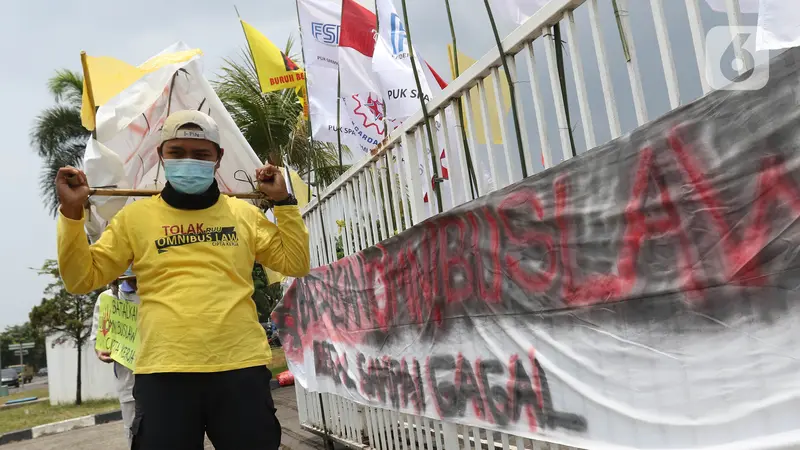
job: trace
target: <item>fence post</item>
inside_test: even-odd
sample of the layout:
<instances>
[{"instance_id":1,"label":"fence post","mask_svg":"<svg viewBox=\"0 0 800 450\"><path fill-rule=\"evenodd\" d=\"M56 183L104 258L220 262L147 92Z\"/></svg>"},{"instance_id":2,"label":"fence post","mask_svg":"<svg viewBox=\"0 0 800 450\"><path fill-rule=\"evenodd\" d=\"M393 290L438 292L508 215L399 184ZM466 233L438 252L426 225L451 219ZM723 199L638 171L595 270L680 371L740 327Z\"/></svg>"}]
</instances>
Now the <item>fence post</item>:
<instances>
[{"instance_id":1,"label":"fence post","mask_svg":"<svg viewBox=\"0 0 800 450\"><path fill-rule=\"evenodd\" d=\"M446 422L442 422L442 428L444 444L444 450L458 450L461 448L459 444L458 434L458 430L457 425L450 423Z\"/></svg>"}]
</instances>

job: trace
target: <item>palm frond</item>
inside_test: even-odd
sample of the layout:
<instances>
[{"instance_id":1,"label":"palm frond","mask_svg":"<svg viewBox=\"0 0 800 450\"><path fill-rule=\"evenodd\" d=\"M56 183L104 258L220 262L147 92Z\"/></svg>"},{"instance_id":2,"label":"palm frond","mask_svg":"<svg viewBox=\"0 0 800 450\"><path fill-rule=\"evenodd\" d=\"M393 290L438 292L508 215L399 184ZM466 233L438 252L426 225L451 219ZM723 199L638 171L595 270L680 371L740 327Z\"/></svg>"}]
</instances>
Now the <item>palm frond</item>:
<instances>
[{"instance_id":1,"label":"palm frond","mask_svg":"<svg viewBox=\"0 0 800 450\"><path fill-rule=\"evenodd\" d=\"M41 158L54 158L64 147L78 143L84 145L90 133L81 125L80 110L72 106L62 105L57 105L44 110L37 118L30 133L31 144Z\"/></svg>"},{"instance_id":2,"label":"palm frond","mask_svg":"<svg viewBox=\"0 0 800 450\"><path fill-rule=\"evenodd\" d=\"M59 169L65 166L70 165L76 167L81 166L85 148L85 142L79 142L66 142L50 157L43 158L43 165L39 180L40 193L45 207L52 216L56 217L58 213L59 203L55 182L56 175Z\"/></svg>"},{"instance_id":3,"label":"palm frond","mask_svg":"<svg viewBox=\"0 0 800 450\"><path fill-rule=\"evenodd\" d=\"M56 102L61 103L65 103L80 109L82 100L83 86L83 77L80 73L64 69L56 70L56 74L48 80L48 89L54 96Z\"/></svg>"}]
</instances>

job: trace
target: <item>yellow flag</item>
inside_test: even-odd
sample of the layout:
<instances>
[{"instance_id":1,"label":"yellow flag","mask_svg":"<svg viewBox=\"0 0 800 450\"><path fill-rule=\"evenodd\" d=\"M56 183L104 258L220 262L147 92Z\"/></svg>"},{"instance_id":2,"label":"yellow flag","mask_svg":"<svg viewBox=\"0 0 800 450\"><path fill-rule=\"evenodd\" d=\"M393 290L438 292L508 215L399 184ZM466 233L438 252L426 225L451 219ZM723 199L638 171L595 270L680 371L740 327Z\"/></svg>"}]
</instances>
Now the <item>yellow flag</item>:
<instances>
[{"instance_id":1,"label":"yellow flag","mask_svg":"<svg viewBox=\"0 0 800 450\"><path fill-rule=\"evenodd\" d=\"M106 103L146 74L156 70L167 65L186 61L201 53L199 49L164 54L154 57L137 67L112 57L94 57L86 55L87 68L93 96L94 106L98 107ZM81 112L82 125L89 130L94 130L95 126L94 113L90 104L88 94L89 90L86 83L87 73L84 73L84 81Z\"/></svg>"},{"instance_id":2,"label":"yellow flag","mask_svg":"<svg viewBox=\"0 0 800 450\"><path fill-rule=\"evenodd\" d=\"M305 207L310 201L308 193L309 193L309 188L300 175L295 171L289 168L291 182L295 198L297 199L299 208ZM285 279L285 276L277 272L265 268L265 272L269 284L281 282Z\"/></svg>"},{"instance_id":3,"label":"yellow flag","mask_svg":"<svg viewBox=\"0 0 800 450\"><path fill-rule=\"evenodd\" d=\"M503 144L503 137L500 131L500 126L499 121L500 115L497 111L497 105L496 94L494 86L493 76L491 75L485 79L485 84L486 97L488 105L488 112L490 119L490 129L494 144ZM476 140L478 144L486 144L487 142L484 131L483 118L481 113L479 91L478 87L476 86L470 90L471 102L471 106L473 113L473 123L476 130L471 130L475 135ZM500 78L503 102L503 117L507 114L510 109L510 93L507 81L504 76ZM458 50L458 57L459 71L462 73L477 61ZM450 61L451 73L454 80L457 76L454 63L452 46L448 44L448 54ZM464 119L467 120L467 112L465 107L464 112Z\"/></svg>"},{"instance_id":4,"label":"yellow flag","mask_svg":"<svg viewBox=\"0 0 800 450\"><path fill-rule=\"evenodd\" d=\"M290 88L294 88L305 83L305 72L266 37L256 29L241 19L244 32L253 58L262 92L265 93Z\"/></svg>"}]
</instances>

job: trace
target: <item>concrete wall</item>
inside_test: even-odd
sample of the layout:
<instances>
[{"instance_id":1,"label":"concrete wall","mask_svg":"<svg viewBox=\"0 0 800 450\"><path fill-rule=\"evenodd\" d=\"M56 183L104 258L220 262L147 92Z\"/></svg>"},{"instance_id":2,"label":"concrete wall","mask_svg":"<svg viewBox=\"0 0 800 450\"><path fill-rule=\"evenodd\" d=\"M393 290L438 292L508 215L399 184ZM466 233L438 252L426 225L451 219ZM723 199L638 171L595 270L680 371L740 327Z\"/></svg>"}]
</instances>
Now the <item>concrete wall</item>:
<instances>
[{"instance_id":1,"label":"concrete wall","mask_svg":"<svg viewBox=\"0 0 800 450\"><path fill-rule=\"evenodd\" d=\"M58 336L53 335L46 337L46 350L48 373L50 404L75 403L77 367L77 350L73 342L67 342L53 346ZM116 398L116 389L113 365L104 363L98 360L91 343L87 343L82 350L81 360L82 374L82 397L83 401L111 398Z\"/></svg>"}]
</instances>

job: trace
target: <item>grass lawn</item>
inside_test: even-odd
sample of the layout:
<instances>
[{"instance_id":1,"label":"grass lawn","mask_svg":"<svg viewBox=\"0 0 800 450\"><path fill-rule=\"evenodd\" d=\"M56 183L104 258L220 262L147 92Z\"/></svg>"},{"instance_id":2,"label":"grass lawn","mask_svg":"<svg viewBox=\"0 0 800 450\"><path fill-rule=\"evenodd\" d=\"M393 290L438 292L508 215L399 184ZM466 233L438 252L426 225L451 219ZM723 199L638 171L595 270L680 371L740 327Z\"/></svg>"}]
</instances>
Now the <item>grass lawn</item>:
<instances>
[{"instance_id":1,"label":"grass lawn","mask_svg":"<svg viewBox=\"0 0 800 450\"><path fill-rule=\"evenodd\" d=\"M119 409L119 403L117 399L110 399L101 401L86 401L82 406L68 405L51 406L48 402L44 402L0 410L0 434L55 422ZM273 374L273 378L288 368L283 348L272 348L272 362L268 366ZM10 400L31 397L43 398L48 396L47 387L14 394L7 397L0 397L0 406Z\"/></svg>"},{"instance_id":2,"label":"grass lawn","mask_svg":"<svg viewBox=\"0 0 800 450\"><path fill-rule=\"evenodd\" d=\"M17 393L4 397L0 397L0 405L2 405L9 401L23 398L36 397L40 399L43 398L48 397L49 393L47 388L42 388L38 389L34 389L22 392Z\"/></svg>"},{"instance_id":3,"label":"grass lawn","mask_svg":"<svg viewBox=\"0 0 800 450\"><path fill-rule=\"evenodd\" d=\"M119 401L115 399L97 401L87 401L80 406L68 405L51 406L47 401L29 405L5 409L0 409L0 434L46 424L119 409Z\"/></svg>"},{"instance_id":4,"label":"grass lawn","mask_svg":"<svg viewBox=\"0 0 800 450\"><path fill-rule=\"evenodd\" d=\"M271 348L272 356L272 362L268 366L273 375L273 378L284 371L288 370L284 350L278 347L279 348Z\"/></svg>"}]
</instances>

